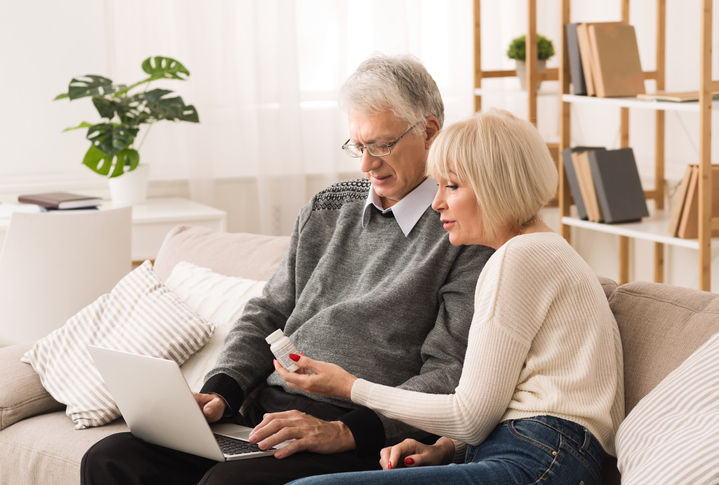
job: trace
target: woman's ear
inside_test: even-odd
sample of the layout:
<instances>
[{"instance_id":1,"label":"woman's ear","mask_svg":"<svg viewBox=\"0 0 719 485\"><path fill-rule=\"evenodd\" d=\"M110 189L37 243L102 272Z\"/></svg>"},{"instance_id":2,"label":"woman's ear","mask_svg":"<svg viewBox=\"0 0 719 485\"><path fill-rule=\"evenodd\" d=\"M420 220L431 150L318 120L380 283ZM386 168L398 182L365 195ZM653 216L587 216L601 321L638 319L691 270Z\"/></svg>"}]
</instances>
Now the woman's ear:
<instances>
[{"instance_id":1,"label":"woman's ear","mask_svg":"<svg viewBox=\"0 0 719 485\"><path fill-rule=\"evenodd\" d=\"M441 129L438 119L434 115L426 117L427 124L425 128L425 149L428 151L432 143Z\"/></svg>"}]
</instances>

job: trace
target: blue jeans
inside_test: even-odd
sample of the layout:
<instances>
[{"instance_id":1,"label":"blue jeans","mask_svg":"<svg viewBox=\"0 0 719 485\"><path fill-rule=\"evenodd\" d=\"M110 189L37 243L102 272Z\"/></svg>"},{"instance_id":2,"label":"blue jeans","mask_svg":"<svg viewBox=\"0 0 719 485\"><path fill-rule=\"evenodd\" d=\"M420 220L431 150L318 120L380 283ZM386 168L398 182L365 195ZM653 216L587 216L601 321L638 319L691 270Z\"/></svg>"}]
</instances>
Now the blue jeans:
<instances>
[{"instance_id":1,"label":"blue jeans","mask_svg":"<svg viewBox=\"0 0 719 485\"><path fill-rule=\"evenodd\" d=\"M573 422L550 416L538 416L525 419L505 421L499 424L482 444L468 447L465 463L460 465L401 468L385 471L356 472L310 477L291 482L292 485L422 485L467 485L471 484L514 485L540 483L549 485L568 484L601 485L601 468L604 452L600 444L588 430Z\"/></svg>"}]
</instances>

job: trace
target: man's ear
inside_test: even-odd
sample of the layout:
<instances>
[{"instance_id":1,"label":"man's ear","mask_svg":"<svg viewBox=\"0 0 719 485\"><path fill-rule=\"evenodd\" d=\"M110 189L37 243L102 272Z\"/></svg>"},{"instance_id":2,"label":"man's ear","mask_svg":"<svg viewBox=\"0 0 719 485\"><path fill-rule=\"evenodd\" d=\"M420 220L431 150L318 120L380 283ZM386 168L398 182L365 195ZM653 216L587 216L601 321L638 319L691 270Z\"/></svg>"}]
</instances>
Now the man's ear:
<instances>
[{"instance_id":1,"label":"man's ear","mask_svg":"<svg viewBox=\"0 0 719 485\"><path fill-rule=\"evenodd\" d=\"M432 143L441 129L438 119L434 116L429 116L425 119L427 120L427 124L425 128L425 149L428 151Z\"/></svg>"}]
</instances>

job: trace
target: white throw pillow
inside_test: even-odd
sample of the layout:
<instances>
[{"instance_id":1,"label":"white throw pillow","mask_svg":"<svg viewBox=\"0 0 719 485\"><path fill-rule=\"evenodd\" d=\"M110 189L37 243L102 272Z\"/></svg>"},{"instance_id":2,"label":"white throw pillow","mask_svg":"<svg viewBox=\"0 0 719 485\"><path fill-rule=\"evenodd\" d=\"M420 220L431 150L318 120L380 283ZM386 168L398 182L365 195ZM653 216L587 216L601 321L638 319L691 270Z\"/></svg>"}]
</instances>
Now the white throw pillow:
<instances>
[{"instance_id":1,"label":"white throw pillow","mask_svg":"<svg viewBox=\"0 0 719 485\"><path fill-rule=\"evenodd\" d=\"M266 282L221 275L187 262L179 262L173 269L165 284L199 315L215 325L216 330L209 342L182 366L182 371L192 391L199 391L204 383L204 377L214 366L228 332L241 315L248 300L261 294Z\"/></svg>"},{"instance_id":2,"label":"white throw pillow","mask_svg":"<svg viewBox=\"0 0 719 485\"><path fill-rule=\"evenodd\" d=\"M40 377L42 384L56 400L67 405L67 415L74 421L76 430L103 425L119 417L120 413L85 347L92 345L173 360L180 364L208 341L214 330L214 325L201 318L164 285L153 271L151 263L147 261L120 281L109 294L104 295L69 319L64 326L40 340L22 357L22 361L31 364Z\"/></svg>"},{"instance_id":3,"label":"white throw pillow","mask_svg":"<svg viewBox=\"0 0 719 485\"><path fill-rule=\"evenodd\" d=\"M706 485L719 483L719 392L719 334L715 334L636 405L619 428L616 439L618 467L622 475L622 485L668 484L677 485Z\"/></svg>"}]
</instances>

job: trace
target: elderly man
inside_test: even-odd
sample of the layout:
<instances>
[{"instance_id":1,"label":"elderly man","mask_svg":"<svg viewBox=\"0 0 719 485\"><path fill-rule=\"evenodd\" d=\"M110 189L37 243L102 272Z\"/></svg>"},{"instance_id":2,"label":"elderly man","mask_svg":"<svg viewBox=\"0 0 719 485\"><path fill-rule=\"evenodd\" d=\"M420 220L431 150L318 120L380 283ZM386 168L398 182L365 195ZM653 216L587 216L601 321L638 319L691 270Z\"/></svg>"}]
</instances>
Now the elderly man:
<instances>
[{"instance_id":1,"label":"elderly man","mask_svg":"<svg viewBox=\"0 0 719 485\"><path fill-rule=\"evenodd\" d=\"M473 296L478 275L493 250L480 246L456 248L450 244L437 214L430 208L438 185L424 173L428 151L444 120L443 105L437 85L421 63L411 56L391 57L376 55L363 62L343 86L339 101L348 114L350 138L342 147L349 156L358 159L367 179L338 183L317 194L299 213L287 254L267 284L262 296L249 302L244 313L227 336L221 355L196 398L209 423L223 418L256 427L249 439L264 449L292 438L293 442L270 457L220 463L148 444L126 433L108 437L91 448L83 459L82 477L85 484L135 483L212 484L239 483L285 483L293 478L336 472L378 468L379 449L407 437L429 439L429 435L400 422L387 419L345 400L305 394L289 389L273 369L273 357L264 338L280 327L306 355L340 365L352 373L379 383L430 393L449 393L456 387L461 371L473 309Z\"/></svg>"}]
</instances>

